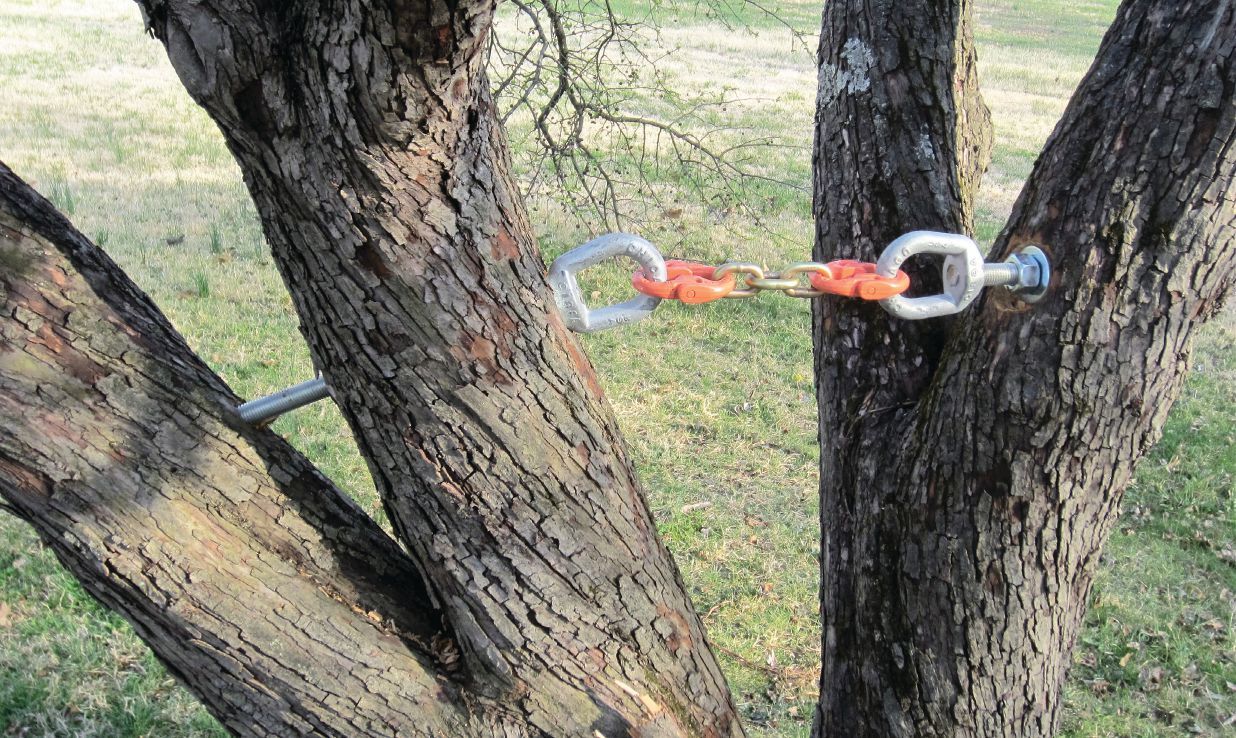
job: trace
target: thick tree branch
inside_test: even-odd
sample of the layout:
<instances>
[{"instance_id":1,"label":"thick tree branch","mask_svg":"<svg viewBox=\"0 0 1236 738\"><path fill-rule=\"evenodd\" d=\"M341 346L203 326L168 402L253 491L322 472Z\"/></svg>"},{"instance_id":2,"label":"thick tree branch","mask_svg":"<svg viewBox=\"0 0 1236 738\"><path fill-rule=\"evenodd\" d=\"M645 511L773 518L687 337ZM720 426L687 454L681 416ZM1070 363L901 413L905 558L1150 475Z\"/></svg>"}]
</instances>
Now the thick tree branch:
<instances>
[{"instance_id":1,"label":"thick tree branch","mask_svg":"<svg viewBox=\"0 0 1236 738\"><path fill-rule=\"evenodd\" d=\"M458 667L420 577L398 545L291 447L269 431L244 427L233 411L235 396L191 351L144 294L46 202L0 163L0 493L95 597L127 618L160 659L237 735L455 735L476 729L458 697Z\"/></svg>"},{"instance_id":2,"label":"thick tree branch","mask_svg":"<svg viewBox=\"0 0 1236 738\"><path fill-rule=\"evenodd\" d=\"M1061 715L1059 697L1098 561L1136 464L1154 444L1186 377L1195 330L1226 300L1236 279L1236 10L1230 3L1133 0L1123 5L1092 66L1033 170L996 249L1002 255L1025 243L1044 244L1057 266L1049 299L1029 309L998 293L962 321L900 458L903 500L911 506L929 490L955 524L954 541L976 547L972 562L952 570L948 599L985 598L984 620L950 623L978 650L989 644L1032 638L1035 647L999 650L1010 657L964 664L972 698L998 707L988 724L1003 724L1008 734L1049 734ZM962 418L973 441L964 455L923 441L954 430ZM1043 673L1047 690L1007 692L1011 673ZM908 598L911 613L921 605Z\"/></svg>"},{"instance_id":3,"label":"thick tree branch","mask_svg":"<svg viewBox=\"0 0 1236 738\"><path fill-rule=\"evenodd\" d=\"M826 5L820 45L815 148L816 259L853 258L874 261L890 241L912 229L970 233L973 228L975 195L991 147L990 117L978 91L971 2L866 2L857 0ZM856 418L861 408L894 407L916 398L929 380L950 321L896 322L874 305L840 301L819 302L817 353L825 418ZM926 292L939 288L938 268L911 269L917 289ZM880 382L848 372L846 365L860 355L868 369L879 367Z\"/></svg>"},{"instance_id":4,"label":"thick tree branch","mask_svg":"<svg viewBox=\"0 0 1236 738\"><path fill-rule=\"evenodd\" d=\"M826 4L820 43L815 152L815 259L822 261L838 258L876 259L887 244L905 232L920 229L968 233L973 225L974 198L991 143L989 116L978 92L971 25L972 3L961 0L946 3L840 0ZM895 321L875 304L852 301L815 301L813 307L816 374L820 415L822 563L821 609L825 634L821 683L822 736L845 730L869 708L841 705L855 679L847 658L837 658L837 643L847 644L860 624L858 582L837 575L839 569L857 567L858 557L873 555L858 546L865 533L855 511L888 474L883 456L930 381L951 321ZM913 268L908 269L923 292L939 289L937 267Z\"/></svg>"}]
</instances>

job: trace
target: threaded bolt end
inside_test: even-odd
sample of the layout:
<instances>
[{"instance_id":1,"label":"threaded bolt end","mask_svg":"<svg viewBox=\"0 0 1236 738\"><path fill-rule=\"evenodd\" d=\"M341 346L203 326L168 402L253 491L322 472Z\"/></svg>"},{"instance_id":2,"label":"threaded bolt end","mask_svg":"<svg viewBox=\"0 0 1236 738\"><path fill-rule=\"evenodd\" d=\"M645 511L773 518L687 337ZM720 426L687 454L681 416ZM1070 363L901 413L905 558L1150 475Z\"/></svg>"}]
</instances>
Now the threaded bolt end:
<instances>
[{"instance_id":1,"label":"threaded bolt end","mask_svg":"<svg viewBox=\"0 0 1236 738\"><path fill-rule=\"evenodd\" d=\"M1020 283L1022 268L1019 264L1007 263L988 264L984 265L983 282L985 287L1004 286L1015 286Z\"/></svg>"},{"instance_id":2,"label":"threaded bolt end","mask_svg":"<svg viewBox=\"0 0 1236 738\"><path fill-rule=\"evenodd\" d=\"M238 406L237 410L242 420L250 424L261 424L289 411L315 402L328 396L328 389L323 379L319 377L296 385L269 396L256 399Z\"/></svg>"}]
</instances>

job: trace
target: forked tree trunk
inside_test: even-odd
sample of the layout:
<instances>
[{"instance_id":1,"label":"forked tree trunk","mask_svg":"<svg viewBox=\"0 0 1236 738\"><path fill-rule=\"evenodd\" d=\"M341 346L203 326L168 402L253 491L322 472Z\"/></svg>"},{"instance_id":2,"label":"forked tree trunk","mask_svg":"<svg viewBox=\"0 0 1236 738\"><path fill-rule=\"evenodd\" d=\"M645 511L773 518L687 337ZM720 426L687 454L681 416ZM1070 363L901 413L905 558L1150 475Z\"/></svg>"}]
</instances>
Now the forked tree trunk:
<instances>
[{"instance_id":1,"label":"forked tree trunk","mask_svg":"<svg viewBox=\"0 0 1236 738\"><path fill-rule=\"evenodd\" d=\"M1230 3L1130 1L1123 5L1093 65L1052 136L992 253L999 259L1025 242L1047 249L1055 270L1049 295L1032 309L994 291L941 332L879 318L870 308L833 302L819 313L816 326L822 449L821 473L823 665L816 733L822 736L1050 736L1059 722L1061 689L1097 562L1133 467L1153 443L1185 376L1193 332L1229 292L1234 278L1236 163L1236 11ZM843 223L854 223L858 258L873 258L892 235L912 229L966 226L975 182L965 160L965 111L977 109L972 86L922 88L913 75L934 68L933 80L964 79L965 2L932 12L917 4L875 3L836 1L825 7L821 79L830 79L844 48L873 47L871 67L821 103L817 136L817 257L832 257L847 246ZM952 44L942 42L949 18L956 24ZM917 148L924 131L946 133Z\"/></svg>"}]
</instances>

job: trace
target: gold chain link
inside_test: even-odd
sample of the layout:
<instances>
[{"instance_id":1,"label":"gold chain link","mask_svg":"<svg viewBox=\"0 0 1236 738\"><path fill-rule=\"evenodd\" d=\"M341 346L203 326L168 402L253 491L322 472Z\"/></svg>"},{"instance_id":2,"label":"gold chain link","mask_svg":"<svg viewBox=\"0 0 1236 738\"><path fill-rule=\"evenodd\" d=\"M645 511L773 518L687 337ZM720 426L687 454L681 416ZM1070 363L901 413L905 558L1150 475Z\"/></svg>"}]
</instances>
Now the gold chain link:
<instances>
[{"instance_id":1,"label":"gold chain link","mask_svg":"<svg viewBox=\"0 0 1236 738\"><path fill-rule=\"evenodd\" d=\"M744 274L748 276L739 280L744 284L748 284L748 289L735 289L726 295L726 299L734 299L754 297L759 294L760 290L750 284L749 280L754 279L761 280L765 278L764 270L759 265L751 263L729 262L718 267L713 274L713 280L720 280L731 274Z\"/></svg>"},{"instance_id":2,"label":"gold chain link","mask_svg":"<svg viewBox=\"0 0 1236 738\"><path fill-rule=\"evenodd\" d=\"M832 272L826 264L811 262L801 262L792 264L780 272L766 273L761 266L753 263L729 262L718 267L713 274L713 280L719 280L730 274L745 275L739 278L740 283L746 285L746 289L735 289L725 297L738 299L753 297L764 291L778 291L792 297L803 298L822 297L825 293L810 287L804 287L801 280L802 274L819 273L831 278Z\"/></svg>"},{"instance_id":3,"label":"gold chain link","mask_svg":"<svg viewBox=\"0 0 1236 738\"><path fill-rule=\"evenodd\" d=\"M781 272L781 276L788 279L792 279L797 283L801 275L813 273L823 274L827 279L833 277L832 270L825 264L813 262L799 262L791 265ZM826 293L812 287L802 288L797 287L785 290L787 295L798 298L812 298L824 296Z\"/></svg>"}]
</instances>

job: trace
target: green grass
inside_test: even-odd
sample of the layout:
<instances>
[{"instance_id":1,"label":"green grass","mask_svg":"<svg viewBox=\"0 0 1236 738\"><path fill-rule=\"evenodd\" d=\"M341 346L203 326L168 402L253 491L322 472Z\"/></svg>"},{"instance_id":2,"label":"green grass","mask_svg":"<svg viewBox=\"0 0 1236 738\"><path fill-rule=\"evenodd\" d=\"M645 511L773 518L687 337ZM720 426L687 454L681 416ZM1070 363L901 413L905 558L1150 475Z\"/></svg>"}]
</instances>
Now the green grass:
<instances>
[{"instance_id":1,"label":"green grass","mask_svg":"<svg viewBox=\"0 0 1236 738\"><path fill-rule=\"evenodd\" d=\"M766 298L696 308L665 304L653 319L623 331L583 337L634 453L652 508L706 621L753 736L803 736L809 729L818 663L816 445L806 302ZM0 158L54 199L148 291L202 355L245 397L268 393L311 376L308 356L241 179L213 124L191 103L128 1L0 2ZM1076 737L1220 735L1236 708L1236 642L1231 635L1236 604L1236 451L1236 321L1228 313L1200 334L1197 367L1157 449L1140 471L1102 565L1068 692L1064 732ZM19 735L222 735L222 731L164 671L123 622L94 605L22 523L0 514L0 733ZM979 3L980 77L993 114L997 145L979 204L981 239L993 239L1074 86L1089 64L1115 2L1005 1ZM721 89L737 101L710 120L769 133L787 145L765 158L767 170L802 186L809 184L811 129L816 84L810 44L797 46L785 26L749 5L735 2L727 22L744 21L750 30L726 28L711 5L662 2L651 5L665 25L659 42L681 49L661 66L684 90ZM803 259L810 251L809 195L772 189L760 192L758 226L727 210L692 203L670 178L657 184L659 196L683 210L653 218L641 231L669 253L711 261L738 258L778 265ZM274 424L381 520L368 475L334 406L321 402ZM593 231L547 198L530 203L547 259L588 238ZM770 2L792 27L812 37L820 24L818 2ZM627 294L627 274L612 267L588 272L585 288L611 300ZM631 14L648 5L622 0L614 8ZM639 100L639 111L664 111L661 101Z\"/></svg>"},{"instance_id":2,"label":"green grass","mask_svg":"<svg viewBox=\"0 0 1236 738\"><path fill-rule=\"evenodd\" d=\"M120 617L101 609L37 542L31 530L6 521L0 554L0 726L7 735L223 736L227 734L165 670Z\"/></svg>"},{"instance_id":3,"label":"green grass","mask_svg":"<svg viewBox=\"0 0 1236 738\"><path fill-rule=\"evenodd\" d=\"M1162 441L1140 469L1135 483L1126 495L1122 518L1108 545L1077 652L1070 687L1066 728L1075 736L1153 736L1215 734L1236 715L1236 641L1232 631L1236 612L1236 327L1230 315L1204 333L1196 354L1196 365L1185 392L1166 425Z\"/></svg>"}]
</instances>

